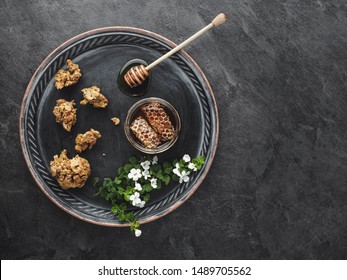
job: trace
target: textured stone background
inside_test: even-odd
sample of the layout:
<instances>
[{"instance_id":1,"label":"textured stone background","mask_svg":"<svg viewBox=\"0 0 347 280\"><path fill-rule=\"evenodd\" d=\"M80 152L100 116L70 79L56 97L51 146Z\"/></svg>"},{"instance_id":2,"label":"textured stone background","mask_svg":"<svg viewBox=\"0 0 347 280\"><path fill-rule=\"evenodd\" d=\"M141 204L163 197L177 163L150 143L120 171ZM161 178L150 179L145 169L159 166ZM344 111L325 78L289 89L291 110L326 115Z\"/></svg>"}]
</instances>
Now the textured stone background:
<instances>
[{"instance_id":1,"label":"textured stone background","mask_svg":"<svg viewBox=\"0 0 347 280\"><path fill-rule=\"evenodd\" d=\"M96 1L86 0L43 1L0 0L0 90L1 94L0 129L1 161L0 182L0 255L2 259L159 259L345 259L347 255L347 109L347 6L345 0L327 1L282 0L196 1ZM220 111L220 140L217 154L209 175L199 189L185 204L169 215L157 221L143 226L143 236L136 240L126 229L106 228L85 223L68 215L49 201L34 183L24 161L19 142L18 123L21 100L26 86L40 62L58 45L75 35L94 28L116 25L134 26L153 31L178 43L206 24L221 10L231 17L228 23L214 30L186 49L202 68L214 89Z\"/></svg>"}]
</instances>

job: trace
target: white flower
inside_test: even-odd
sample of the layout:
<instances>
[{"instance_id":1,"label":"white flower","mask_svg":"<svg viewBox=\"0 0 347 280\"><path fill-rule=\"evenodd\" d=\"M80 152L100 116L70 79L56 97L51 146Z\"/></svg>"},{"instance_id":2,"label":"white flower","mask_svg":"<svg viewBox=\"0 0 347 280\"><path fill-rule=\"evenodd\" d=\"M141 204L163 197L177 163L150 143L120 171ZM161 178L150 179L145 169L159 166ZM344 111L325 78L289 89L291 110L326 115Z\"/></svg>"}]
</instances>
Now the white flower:
<instances>
[{"instance_id":1,"label":"white flower","mask_svg":"<svg viewBox=\"0 0 347 280\"><path fill-rule=\"evenodd\" d=\"M132 205L136 207L140 207L139 206L141 203L141 199L139 198L135 198L137 199L133 200Z\"/></svg>"},{"instance_id":2,"label":"white flower","mask_svg":"<svg viewBox=\"0 0 347 280\"><path fill-rule=\"evenodd\" d=\"M151 185L155 190L157 187L157 179L155 178L151 179L150 180Z\"/></svg>"},{"instance_id":3,"label":"white flower","mask_svg":"<svg viewBox=\"0 0 347 280\"><path fill-rule=\"evenodd\" d=\"M143 176L146 181L148 177L149 179L151 177L149 171L150 170L146 170L142 172L142 176Z\"/></svg>"},{"instance_id":4,"label":"white flower","mask_svg":"<svg viewBox=\"0 0 347 280\"><path fill-rule=\"evenodd\" d=\"M151 165L150 161L146 160L146 161L140 163L140 164L144 170L148 170L150 167L150 163Z\"/></svg>"},{"instance_id":5,"label":"white flower","mask_svg":"<svg viewBox=\"0 0 347 280\"><path fill-rule=\"evenodd\" d=\"M129 197L130 201L132 201L132 205L135 206L139 203L141 202L140 195L138 192L135 192L134 194Z\"/></svg>"},{"instance_id":6,"label":"white flower","mask_svg":"<svg viewBox=\"0 0 347 280\"><path fill-rule=\"evenodd\" d=\"M184 171L183 170L179 179L179 183L186 182L190 181L189 180L189 177L187 176L191 173L188 171L189 172Z\"/></svg>"},{"instance_id":7,"label":"white flower","mask_svg":"<svg viewBox=\"0 0 347 280\"><path fill-rule=\"evenodd\" d=\"M145 201L140 201L142 202L139 202L136 206L140 208L143 208L145 204Z\"/></svg>"},{"instance_id":8,"label":"white flower","mask_svg":"<svg viewBox=\"0 0 347 280\"><path fill-rule=\"evenodd\" d=\"M190 162L188 165L188 168L194 171L197 171L197 169L194 163Z\"/></svg>"},{"instance_id":9,"label":"white flower","mask_svg":"<svg viewBox=\"0 0 347 280\"><path fill-rule=\"evenodd\" d=\"M141 170L139 169L132 168L130 171L129 175L128 173L128 178L131 179L133 179L133 181L137 181L138 179L142 177Z\"/></svg>"},{"instance_id":10,"label":"white flower","mask_svg":"<svg viewBox=\"0 0 347 280\"><path fill-rule=\"evenodd\" d=\"M191 159L189 155L187 154L185 154L182 159L186 162L190 162Z\"/></svg>"},{"instance_id":11,"label":"white flower","mask_svg":"<svg viewBox=\"0 0 347 280\"><path fill-rule=\"evenodd\" d=\"M134 194L130 196L129 200L133 202L132 203L133 206L143 208L145 204L145 201L142 201L140 197L140 194L137 192L134 193Z\"/></svg>"},{"instance_id":12,"label":"white flower","mask_svg":"<svg viewBox=\"0 0 347 280\"><path fill-rule=\"evenodd\" d=\"M142 234L142 231L140 229L136 229L135 232L135 236L138 237Z\"/></svg>"},{"instance_id":13,"label":"white flower","mask_svg":"<svg viewBox=\"0 0 347 280\"><path fill-rule=\"evenodd\" d=\"M142 189L141 185L139 183L135 182L135 188L134 189L138 191L141 191Z\"/></svg>"},{"instance_id":14,"label":"white flower","mask_svg":"<svg viewBox=\"0 0 347 280\"><path fill-rule=\"evenodd\" d=\"M176 163L175 167L177 167L173 169L173 173L180 177L181 176L181 172L179 171L180 165L179 167L179 163Z\"/></svg>"},{"instance_id":15,"label":"white flower","mask_svg":"<svg viewBox=\"0 0 347 280\"><path fill-rule=\"evenodd\" d=\"M155 155L152 159L152 163L153 165L158 163L158 157L156 156Z\"/></svg>"},{"instance_id":16,"label":"white flower","mask_svg":"<svg viewBox=\"0 0 347 280\"><path fill-rule=\"evenodd\" d=\"M143 208L145 204L145 201L141 201L141 200L139 197L138 200L137 198L135 202L135 199L132 204L132 205L136 207Z\"/></svg>"},{"instance_id":17,"label":"white flower","mask_svg":"<svg viewBox=\"0 0 347 280\"><path fill-rule=\"evenodd\" d=\"M136 192L130 196L129 199L132 201L138 198L139 198L140 194L137 192Z\"/></svg>"}]
</instances>

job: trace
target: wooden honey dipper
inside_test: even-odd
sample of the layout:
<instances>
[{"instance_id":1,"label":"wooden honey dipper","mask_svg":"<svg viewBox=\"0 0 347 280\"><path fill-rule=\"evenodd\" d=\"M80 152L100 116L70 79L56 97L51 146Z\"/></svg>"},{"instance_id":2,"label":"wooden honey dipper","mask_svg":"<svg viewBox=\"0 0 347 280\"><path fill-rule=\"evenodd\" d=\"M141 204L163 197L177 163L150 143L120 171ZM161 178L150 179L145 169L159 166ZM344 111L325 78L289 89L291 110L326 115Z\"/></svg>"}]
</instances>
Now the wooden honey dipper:
<instances>
[{"instance_id":1,"label":"wooden honey dipper","mask_svg":"<svg viewBox=\"0 0 347 280\"><path fill-rule=\"evenodd\" d=\"M146 79L149 75L148 71L184 47L193 41L212 28L221 24L225 22L227 18L224 13L221 13L215 17L210 24L203 28L199 31L180 44L170 51L153 62L149 65L145 67L144 65L138 65L133 67L128 70L124 77L125 82L132 88L141 85Z\"/></svg>"}]
</instances>

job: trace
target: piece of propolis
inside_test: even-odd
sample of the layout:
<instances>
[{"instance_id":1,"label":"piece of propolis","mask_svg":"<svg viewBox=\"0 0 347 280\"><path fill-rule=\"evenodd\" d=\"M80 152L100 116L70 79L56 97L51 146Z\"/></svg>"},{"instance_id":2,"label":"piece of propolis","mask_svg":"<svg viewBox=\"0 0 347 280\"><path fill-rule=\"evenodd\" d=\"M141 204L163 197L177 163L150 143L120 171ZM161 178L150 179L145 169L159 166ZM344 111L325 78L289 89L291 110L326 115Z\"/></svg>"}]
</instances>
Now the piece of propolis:
<instances>
[{"instance_id":1,"label":"piece of propolis","mask_svg":"<svg viewBox=\"0 0 347 280\"><path fill-rule=\"evenodd\" d=\"M112 117L114 118L111 118L112 121L117 127L120 123L120 119L116 117Z\"/></svg>"},{"instance_id":2,"label":"piece of propolis","mask_svg":"<svg viewBox=\"0 0 347 280\"><path fill-rule=\"evenodd\" d=\"M99 131L92 129L91 129L83 134L82 133L78 134L75 140L75 150L80 153L85 150L88 149L90 150L96 143L97 139L101 137L101 135Z\"/></svg>"},{"instance_id":3,"label":"piece of propolis","mask_svg":"<svg viewBox=\"0 0 347 280\"><path fill-rule=\"evenodd\" d=\"M56 105L53 110L53 113L55 117L56 122L62 124L63 128L67 131L70 132L73 125L76 123L77 117L76 112L77 114L77 110L78 109L74 108L75 103L74 100L70 101L66 101L65 99L59 99L56 101Z\"/></svg>"},{"instance_id":4,"label":"piece of propolis","mask_svg":"<svg viewBox=\"0 0 347 280\"><path fill-rule=\"evenodd\" d=\"M96 87L97 86L93 86L89 88L82 89L84 99L79 103L83 105L89 104L88 103L92 105L96 108L104 108L108 105L108 101L106 97L100 92L100 88Z\"/></svg>"},{"instance_id":5,"label":"piece of propolis","mask_svg":"<svg viewBox=\"0 0 347 280\"><path fill-rule=\"evenodd\" d=\"M83 158L78 155L70 159L67 156L67 152L65 148L58 157L58 155L54 155L53 161L50 162L50 170L53 177L55 177L58 183L63 189L74 188L82 188L87 180L91 172L89 161Z\"/></svg>"},{"instance_id":6,"label":"piece of propolis","mask_svg":"<svg viewBox=\"0 0 347 280\"><path fill-rule=\"evenodd\" d=\"M71 59L68 59L66 63L66 64L68 68L67 70L59 70L55 76L55 87L58 89L62 89L62 88L70 86L78 82L82 75L78 64L74 64Z\"/></svg>"}]
</instances>

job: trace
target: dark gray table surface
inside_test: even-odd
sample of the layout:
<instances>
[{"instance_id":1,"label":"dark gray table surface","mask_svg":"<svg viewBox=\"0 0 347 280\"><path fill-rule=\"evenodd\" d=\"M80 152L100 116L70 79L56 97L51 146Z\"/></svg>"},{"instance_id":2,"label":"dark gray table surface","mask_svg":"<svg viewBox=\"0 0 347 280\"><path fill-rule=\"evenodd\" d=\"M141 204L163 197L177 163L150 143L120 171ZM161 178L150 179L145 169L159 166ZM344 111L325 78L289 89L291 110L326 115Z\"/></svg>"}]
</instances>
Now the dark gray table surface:
<instances>
[{"instance_id":1,"label":"dark gray table surface","mask_svg":"<svg viewBox=\"0 0 347 280\"><path fill-rule=\"evenodd\" d=\"M0 90L1 94L0 129L1 160L0 183L0 255L2 259L251 259L345 259L347 255L347 217L346 213L347 149L347 5L345 0L327 1L278 0L206 1L124 1L40 0L36 1L0 0ZM189 200L175 211L161 219L143 226L143 235L137 239L125 229L96 226L73 218L53 204L37 187L25 163L19 142L18 122L21 102L26 85L42 60L55 48L68 39L82 32L105 26L131 26L150 30L179 43L205 25L222 10L229 15L229 21L186 48L205 73L216 95L220 117L220 141L213 165L203 184Z\"/></svg>"}]
</instances>

